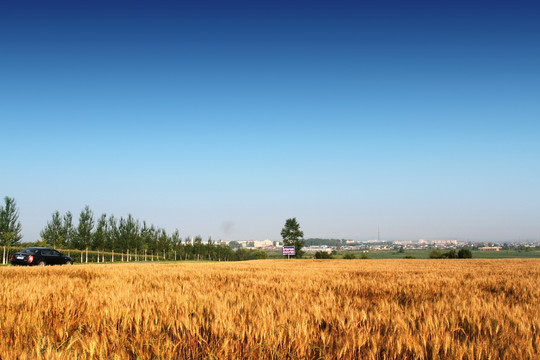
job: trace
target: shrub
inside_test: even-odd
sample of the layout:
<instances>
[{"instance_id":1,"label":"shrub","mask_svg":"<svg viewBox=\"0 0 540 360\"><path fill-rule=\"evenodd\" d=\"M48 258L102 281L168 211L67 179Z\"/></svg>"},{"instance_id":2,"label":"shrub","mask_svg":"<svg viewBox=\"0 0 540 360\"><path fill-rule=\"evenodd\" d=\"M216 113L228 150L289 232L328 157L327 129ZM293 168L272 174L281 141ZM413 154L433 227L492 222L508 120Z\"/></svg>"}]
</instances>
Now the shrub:
<instances>
[{"instance_id":1,"label":"shrub","mask_svg":"<svg viewBox=\"0 0 540 360\"><path fill-rule=\"evenodd\" d=\"M333 258L332 255L326 252L322 251L317 251L315 254L315 259L331 259Z\"/></svg>"},{"instance_id":2,"label":"shrub","mask_svg":"<svg viewBox=\"0 0 540 360\"><path fill-rule=\"evenodd\" d=\"M238 249L235 254L236 260L249 260L266 259L268 258L268 254L264 251L262 250L246 249L241 248L243 249Z\"/></svg>"},{"instance_id":3,"label":"shrub","mask_svg":"<svg viewBox=\"0 0 540 360\"><path fill-rule=\"evenodd\" d=\"M459 259L460 258L472 258L472 254L471 250L463 248L459 250L457 255Z\"/></svg>"},{"instance_id":4,"label":"shrub","mask_svg":"<svg viewBox=\"0 0 540 360\"><path fill-rule=\"evenodd\" d=\"M344 255L343 258L344 259L356 259L356 257L354 253L348 253Z\"/></svg>"}]
</instances>

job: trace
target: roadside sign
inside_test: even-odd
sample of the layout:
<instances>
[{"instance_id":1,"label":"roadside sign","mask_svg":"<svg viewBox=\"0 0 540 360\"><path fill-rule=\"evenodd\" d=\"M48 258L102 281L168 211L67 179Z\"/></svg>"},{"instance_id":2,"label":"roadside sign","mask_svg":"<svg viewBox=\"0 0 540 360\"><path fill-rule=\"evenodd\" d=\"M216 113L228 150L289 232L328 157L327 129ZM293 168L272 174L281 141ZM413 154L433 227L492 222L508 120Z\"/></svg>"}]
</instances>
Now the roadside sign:
<instances>
[{"instance_id":1,"label":"roadside sign","mask_svg":"<svg viewBox=\"0 0 540 360\"><path fill-rule=\"evenodd\" d=\"M295 254L295 247L293 246L283 246L282 251L282 255L285 256L294 256Z\"/></svg>"}]
</instances>

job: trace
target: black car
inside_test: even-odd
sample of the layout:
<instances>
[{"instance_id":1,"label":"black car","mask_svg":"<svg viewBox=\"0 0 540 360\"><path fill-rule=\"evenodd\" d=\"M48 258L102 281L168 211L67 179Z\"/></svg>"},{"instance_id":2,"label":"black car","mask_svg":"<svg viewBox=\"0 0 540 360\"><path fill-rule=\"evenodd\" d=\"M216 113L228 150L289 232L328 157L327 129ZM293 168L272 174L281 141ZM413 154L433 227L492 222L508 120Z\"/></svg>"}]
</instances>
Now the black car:
<instances>
[{"instance_id":1,"label":"black car","mask_svg":"<svg viewBox=\"0 0 540 360\"><path fill-rule=\"evenodd\" d=\"M31 247L20 251L11 256L10 261L12 265L36 265L40 266L51 265L69 265L73 264L73 259L69 257L54 249L42 247Z\"/></svg>"}]
</instances>

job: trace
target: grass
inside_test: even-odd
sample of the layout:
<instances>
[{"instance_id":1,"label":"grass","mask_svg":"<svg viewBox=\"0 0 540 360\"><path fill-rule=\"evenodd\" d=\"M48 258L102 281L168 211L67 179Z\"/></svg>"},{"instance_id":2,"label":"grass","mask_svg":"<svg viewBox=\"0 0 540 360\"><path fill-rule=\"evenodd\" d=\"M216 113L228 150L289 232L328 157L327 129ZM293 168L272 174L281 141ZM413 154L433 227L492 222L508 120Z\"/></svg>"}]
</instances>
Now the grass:
<instances>
[{"instance_id":1,"label":"grass","mask_svg":"<svg viewBox=\"0 0 540 360\"><path fill-rule=\"evenodd\" d=\"M540 261L534 259L474 260L274 260L229 263L131 264L101 264L38 268L0 267L0 359L7 359L198 359L207 358L230 359L337 359L530 359L539 358L540 314Z\"/></svg>"}]
</instances>

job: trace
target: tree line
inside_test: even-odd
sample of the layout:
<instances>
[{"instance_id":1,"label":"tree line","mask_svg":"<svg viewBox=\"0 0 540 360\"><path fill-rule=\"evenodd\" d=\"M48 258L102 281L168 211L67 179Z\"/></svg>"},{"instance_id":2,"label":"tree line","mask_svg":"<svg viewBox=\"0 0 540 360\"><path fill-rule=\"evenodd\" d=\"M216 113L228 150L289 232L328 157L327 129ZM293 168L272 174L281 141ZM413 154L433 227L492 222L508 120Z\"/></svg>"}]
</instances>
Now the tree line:
<instances>
[{"instance_id":1,"label":"tree line","mask_svg":"<svg viewBox=\"0 0 540 360\"><path fill-rule=\"evenodd\" d=\"M447 252L443 252L438 249L433 249L430 253L429 258L434 259L441 259L445 258L454 259L468 259L472 258L472 253L470 249L464 248L462 248L457 251L454 249L452 249Z\"/></svg>"},{"instance_id":2,"label":"tree line","mask_svg":"<svg viewBox=\"0 0 540 360\"><path fill-rule=\"evenodd\" d=\"M128 251L132 254L152 254L167 259L228 261L267 258L267 253L260 251L235 251L222 241L216 242L209 238L206 242L199 236L182 238L177 228L170 234L164 229L136 219L130 214L126 217L117 218L113 215L101 214L97 219L88 205L80 212L77 225L75 227L72 212L67 212L62 216L57 210L53 213L51 219L40 233L42 240L46 245L56 248L65 248L81 250L108 251L123 253Z\"/></svg>"},{"instance_id":3,"label":"tree line","mask_svg":"<svg viewBox=\"0 0 540 360\"><path fill-rule=\"evenodd\" d=\"M86 250L103 252L139 254L151 254L160 259L205 260L227 261L259 259L268 258L266 252L258 250L248 250L236 251L221 241L215 242L210 238L204 242L201 236L181 238L178 228L170 234L164 229L136 219L130 214L126 217L117 218L113 215L101 214L97 219L88 205L80 212L77 224L74 223L73 215L69 211L62 215L57 211L53 212L51 218L40 232L40 240L31 245L47 246L59 249ZM22 234L22 228L15 199L5 196L4 205L0 206L0 246L15 247L32 244L31 243L21 244Z\"/></svg>"}]
</instances>

